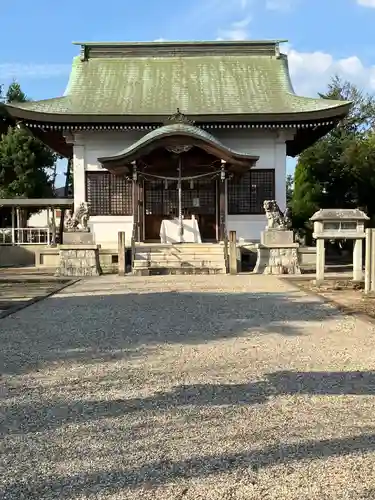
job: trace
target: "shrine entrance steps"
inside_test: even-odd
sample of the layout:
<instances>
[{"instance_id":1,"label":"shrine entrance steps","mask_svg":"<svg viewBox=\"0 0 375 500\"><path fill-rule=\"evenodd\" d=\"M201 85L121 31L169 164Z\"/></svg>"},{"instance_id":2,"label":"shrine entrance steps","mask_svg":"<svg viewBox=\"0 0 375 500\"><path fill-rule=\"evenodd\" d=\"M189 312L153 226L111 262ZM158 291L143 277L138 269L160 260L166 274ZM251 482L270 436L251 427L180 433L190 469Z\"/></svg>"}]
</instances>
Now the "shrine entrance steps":
<instances>
[{"instance_id":1,"label":"shrine entrance steps","mask_svg":"<svg viewBox=\"0 0 375 500\"><path fill-rule=\"evenodd\" d=\"M133 267L133 274L138 275L179 274L222 274L226 273L226 269L224 253L224 245L221 243L204 243L158 244L136 243Z\"/></svg>"}]
</instances>

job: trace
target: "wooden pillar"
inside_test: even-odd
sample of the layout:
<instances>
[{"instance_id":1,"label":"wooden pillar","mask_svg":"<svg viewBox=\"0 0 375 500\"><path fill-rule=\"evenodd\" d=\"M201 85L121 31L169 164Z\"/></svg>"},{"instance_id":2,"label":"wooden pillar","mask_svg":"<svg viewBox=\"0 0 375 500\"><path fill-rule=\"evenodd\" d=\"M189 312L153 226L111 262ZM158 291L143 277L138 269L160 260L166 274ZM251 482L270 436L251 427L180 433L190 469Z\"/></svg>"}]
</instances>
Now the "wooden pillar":
<instances>
[{"instance_id":1,"label":"wooden pillar","mask_svg":"<svg viewBox=\"0 0 375 500\"><path fill-rule=\"evenodd\" d=\"M18 207L16 207L16 229L17 227L16 239L18 244L23 243L23 231L20 232L20 208Z\"/></svg>"},{"instance_id":2,"label":"wooden pillar","mask_svg":"<svg viewBox=\"0 0 375 500\"><path fill-rule=\"evenodd\" d=\"M138 177L137 166L135 161L132 162L133 169L133 173L132 177L133 181L133 189L132 193L133 203L133 226L135 229L135 241L140 241L139 228L139 188Z\"/></svg>"},{"instance_id":3,"label":"wooden pillar","mask_svg":"<svg viewBox=\"0 0 375 500\"><path fill-rule=\"evenodd\" d=\"M50 207L48 207L46 208L47 226L47 244L49 247L51 243L50 236ZM39 243L41 242L40 239L41 241L40 229L39 231Z\"/></svg>"},{"instance_id":4,"label":"wooden pillar","mask_svg":"<svg viewBox=\"0 0 375 500\"><path fill-rule=\"evenodd\" d=\"M370 273L370 281L371 285L370 286L370 290L371 292L375 292L375 257L374 253L375 249L375 229L372 229L371 234L371 253L370 260L371 258Z\"/></svg>"},{"instance_id":5,"label":"wooden pillar","mask_svg":"<svg viewBox=\"0 0 375 500\"><path fill-rule=\"evenodd\" d=\"M236 235L236 231L230 231L229 234L229 270L230 274L237 274L237 254Z\"/></svg>"},{"instance_id":6,"label":"wooden pillar","mask_svg":"<svg viewBox=\"0 0 375 500\"><path fill-rule=\"evenodd\" d=\"M69 158L67 163L67 167L65 183L64 190L64 197L67 198L69 194L69 183L71 175L72 170L73 160L72 158ZM60 213L59 234L59 244L63 244L64 223L65 219L65 215L66 207L60 207ZM85 183L87 182L86 180Z\"/></svg>"},{"instance_id":7,"label":"wooden pillar","mask_svg":"<svg viewBox=\"0 0 375 500\"><path fill-rule=\"evenodd\" d=\"M368 228L366 229L365 248L365 290L364 288L365 293L369 293L373 285L371 283L371 268L373 264L372 260L372 235L373 229Z\"/></svg>"},{"instance_id":8,"label":"wooden pillar","mask_svg":"<svg viewBox=\"0 0 375 500\"><path fill-rule=\"evenodd\" d=\"M358 282L362 281L363 277L363 243L362 239L357 239L354 241L353 252L353 281L357 281Z\"/></svg>"},{"instance_id":9,"label":"wooden pillar","mask_svg":"<svg viewBox=\"0 0 375 500\"><path fill-rule=\"evenodd\" d=\"M54 246L56 245L56 211L55 207L51 207L52 213L51 228L52 232L51 237L51 245Z\"/></svg>"},{"instance_id":10,"label":"wooden pillar","mask_svg":"<svg viewBox=\"0 0 375 500\"><path fill-rule=\"evenodd\" d=\"M321 284L324 280L325 264L325 242L323 238L320 238L316 240L316 282L317 284Z\"/></svg>"},{"instance_id":11,"label":"wooden pillar","mask_svg":"<svg viewBox=\"0 0 375 500\"><path fill-rule=\"evenodd\" d=\"M118 274L119 276L123 276L125 275L126 267L126 249L125 236L125 232L118 232Z\"/></svg>"},{"instance_id":12,"label":"wooden pillar","mask_svg":"<svg viewBox=\"0 0 375 500\"><path fill-rule=\"evenodd\" d=\"M144 239L144 183L143 179L139 179L138 182L138 213L139 235L139 241L143 241Z\"/></svg>"},{"instance_id":13,"label":"wooden pillar","mask_svg":"<svg viewBox=\"0 0 375 500\"><path fill-rule=\"evenodd\" d=\"M219 185L219 241L223 241L225 237L226 229L226 216L225 218L226 206L225 200L226 192L225 187L226 171L225 167L226 163L223 159L222 161L220 178Z\"/></svg>"},{"instance_id":14,"label":"wooden pillar","mask_svg":"<svg viewBox=\"0 0 375 500\"><path fill-rule=\"evenodd\" d=\"M12 229L12 245L15 245L16 241L15 228L16 223L15 218L15 208L13 205L11 211Z\"/></svg>"}]
</instances>

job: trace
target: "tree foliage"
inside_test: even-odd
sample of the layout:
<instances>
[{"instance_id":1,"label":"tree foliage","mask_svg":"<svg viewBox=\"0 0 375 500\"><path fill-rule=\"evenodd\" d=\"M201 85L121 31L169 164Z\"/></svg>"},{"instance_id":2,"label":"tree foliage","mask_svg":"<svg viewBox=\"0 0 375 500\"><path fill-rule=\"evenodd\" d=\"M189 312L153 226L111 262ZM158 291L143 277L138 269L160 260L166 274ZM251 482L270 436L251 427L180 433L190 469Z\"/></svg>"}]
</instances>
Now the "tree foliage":
<instances>
[{"instance_id":1,"label":"tree foliage","mask_svg":"<svg viewBox=\"0 0 375 500\"><path fill-rule=\"evenodd\" d=\"M0 145L0 198L21 197L28 197L32 198L47 197L51 197L53 193L53 188L50 178L50 171L54 166L58 157L38 139L32 136L26 129L16 126L8 127L8 132L1 136ZM8 88L5 94L5 102L25 102L28 98L17 82L13 82Z\"/></svg>"},{"instance_id":2,"label":"tree foliage","mask_svg":"<svg viewBox=\"0 0 375 500\"><path fill-rule=\"evenodd\" d=\"M286 201L287 207L290 207L291 205L293 194L293 189L294 179L292 175L287 175L286 180Z\"/></svg>"},{"instance_id":3,"label":"tree foliage","mask_svg":"<svg viewBox=\"0 0 375 500\"><path fill-rule=\"evenodd\" d=\"M304 151L299 157L295 172L294 185L294 190L291 204L296 228L305 228L308 220L318 208L354 208L361 207L371 216L375 216L375 141L373 129L375 122L375 101L374 96L364 93L353 84L335 77L328 86L328 91L324 94L320 94L322 98L352 101L352 106L348 115L337 127L311 147Z\"/></svg>"},{"instance_id":4,"label":"tree foliage","mask_svg":"<svg viewBox=\"0 0 375 500\"><path fill-rule=\"evenodd\" d=\"M22 197L39 198L52 196L52 187L48 180L48 177L45 169L53 166L55 159L40 141L34 139L27 130L23 129L9 127L7 134L4 134L0 143L0 198Z\"/></svg>"},{"instance_id":5,"label":"tree foliage","mask_svg":"<svg viewBox=\"0 0 375 500\"><path fill-rule=\"evenodd\" d=\"M29 99L24 92L23 92L19 83L15 81L13 81L9 86L5 95L5 99L7 103L18 102L25 102L29 101Z\"/></svg>"}]
</instances>

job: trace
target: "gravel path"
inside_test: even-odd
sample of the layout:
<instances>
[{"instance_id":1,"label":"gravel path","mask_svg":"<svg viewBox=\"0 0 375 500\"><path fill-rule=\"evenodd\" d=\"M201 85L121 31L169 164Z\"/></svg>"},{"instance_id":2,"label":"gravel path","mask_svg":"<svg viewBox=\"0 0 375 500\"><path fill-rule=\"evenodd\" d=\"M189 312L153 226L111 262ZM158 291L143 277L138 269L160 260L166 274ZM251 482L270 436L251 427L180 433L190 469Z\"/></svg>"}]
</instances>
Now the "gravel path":
<instances>
[{"instance_id":1,"label":"gravel path","mask_svg":"<svg viewBox=\"0 0 375 500\"><path fill-rule=\"evenodd\" d=\"M0 269L0 319L17 310L21 309L42 298L67 286L73 280L63 279L59 279L49 276L39 276L26 274L22 275L14 273L10 275L9 270Z\"/></svg>"},{"instance_id":2,"label":"gravel path","mask_svg":"<svg viewBox=\"0 0 375 500\"><path fill-rule=\"evenodd\" d=\"M273 499L277 500L326 499L375 499L375 327L353 317L344 317L333 307L294 289L290 283L265 276L217 276L143 278L107 276L80 282L52 297L0 321L2 422L4 437L0 443L0 498L5 500L84 499L207 499Z\"/></svg>"}]
</instances>

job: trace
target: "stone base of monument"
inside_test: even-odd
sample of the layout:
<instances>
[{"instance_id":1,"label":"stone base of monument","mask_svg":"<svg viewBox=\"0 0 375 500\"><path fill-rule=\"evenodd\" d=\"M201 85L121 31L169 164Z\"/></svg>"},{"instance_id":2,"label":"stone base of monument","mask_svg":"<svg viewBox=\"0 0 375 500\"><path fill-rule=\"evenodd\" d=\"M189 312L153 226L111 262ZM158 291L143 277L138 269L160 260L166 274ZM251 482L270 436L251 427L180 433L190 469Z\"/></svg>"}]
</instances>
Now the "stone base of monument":
<instances>
[{"instance_id":1,"label":"stone base of monument","mask_svg":"<svg viewBox=\"0 0 375 500\"><path fill-rule=\"evenodd\" d=\"M75 245L79 244L81 245L94 244L94 239L93 234L89 231L67 231L63 233L63 244L66 245Z\"/></svg>"},{"instance_id":2,"label":"stone base of monument","mask_svg":"<svg viewBox=\"0 0 375 500\"><path fill-rule=\"evenodd\" d=\"M92 244L65 244L59 246L59 265L55 272L55 276L76 277L99 276L102 272L99 259L99 253L100 245Z\"/></svg>"},{"instance_id":3,"label":"stone base of monument","mask_svg":"<svg viewBox=\"0 0 375 500\"><path fill-rule=\"evenodd\" d=\"M301 274L299 262L298 243L294 243L293 233L292 231L276 229L269 229L261 233L261 242L257 247L257 261L253 273L258 274L270 274L274 275L297 274Z\"/></svg>"}]
</instances>

